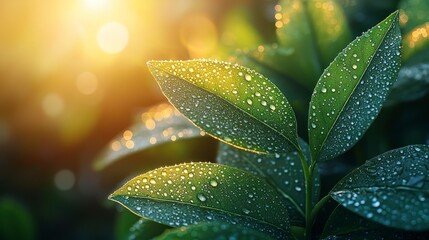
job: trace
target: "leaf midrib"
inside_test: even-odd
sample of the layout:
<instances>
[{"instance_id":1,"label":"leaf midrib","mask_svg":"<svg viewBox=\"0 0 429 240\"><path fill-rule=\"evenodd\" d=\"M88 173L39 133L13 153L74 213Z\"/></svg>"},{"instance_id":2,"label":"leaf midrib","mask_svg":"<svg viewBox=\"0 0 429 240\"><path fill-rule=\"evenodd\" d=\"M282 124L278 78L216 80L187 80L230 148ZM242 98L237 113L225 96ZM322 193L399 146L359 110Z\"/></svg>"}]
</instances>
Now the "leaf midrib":
<instances>
[{"instance_id":1,"label":"leaf midrib","mask_svg":"<svg viewBox=\"0 0 429 240\"><path fill-rule=\"evenodd\" d=\"M356 83L351 93L343 105L341 109L338 113L332 125L329 130L325 136L326 136L323 141L317 155L317 158L319 158L321 153L325 146L326 141L328 138L332 130L336 124L344 109L350 100L351 96L354 94L357 87L361 81L363 77L367 71L368 68L371 64L374 58L377 54L377 52L380 47L383 43L387 35L392 29L392 27L395 22L395 20L394 20L393 20L388 29L383 36L375 51L374 50L374 54L370 57L369 64L366 65L365 69L359 79ZM396 19L398 13L397 12L394 18L395 19ZM347 45L346 48L344 49L347 49ZM329 69L329 65L328 68L326 69ZM342 54L342 53L343 52L339 53ZM376 27L375 25L374 28ZM332 62L330 65L331 66Z\"/></svg>"},{"instance_id":2,"label":"leaf midrib","mask_svg":"<svg viewBox=\"0 0 429 240\"><path fill-rule=\"evenodd\" d=\"M173 74L172 74L165 70L161 68L159 68L153 65L149 62L148 64L149 64L153 67L171 76L173 76L186 82L222 100L226 102L234 108L237 109L247 115L251 118L264 125L284 138L293 146L299 151L300 150L298 146L296 146L294 142L287 137L282 133L257 118L234 104L228 100L221 97L209 91L209 90L199 86L183 78L181 78ZM277 88L278 87L273 84L274 87L280 92L282 92ZM294 114L292 116L294 119L296 124L296 119L294 115ZM222 141L224 141L224 140L217 137L214 137ZM293 112L293 110L290 106L291 111ZM241 147L242 149L246 149L247 148ZM169 101L171 100L166 96ZM269 153L267 152L260 152L263 153ZM287 99L285 99L285 102L287 102ZM258 152L259 151L253 150L254 151ZM195 60L192 62L196 62ZM164 91L163 94L165 95ZM226 143L229 144L231 143Z\"/></svg>"},{"instance_id":3,"label":"leaf midrib","mask_svg":"<svg viewBox=\"0 0 429 240\"><path fill-rule=\"evenodd\" d=\"M161 199L149 197L130 196L126 195L112 195L108 198L120 204L130 210L132 209L128 208L125 204L116 199L114 199L115 196L119 196L123 197L127 196L132 198L143 199L147 199L152 201L156 201L169 203L173 203L187 205L194 207L198 207L214 211L222 212L228 214L245 218L248 218L260 223L268 225L280 230L287 234L288 232L287 230L282 228L278 226L273 223L267 222L263 220L255 218L255 217L247 215L241 215L237 213L231 212L216 208L212 207L205 206L199 205L195 205L184 202L177 201L171 200Z\"/></svg>"}]
</instances>

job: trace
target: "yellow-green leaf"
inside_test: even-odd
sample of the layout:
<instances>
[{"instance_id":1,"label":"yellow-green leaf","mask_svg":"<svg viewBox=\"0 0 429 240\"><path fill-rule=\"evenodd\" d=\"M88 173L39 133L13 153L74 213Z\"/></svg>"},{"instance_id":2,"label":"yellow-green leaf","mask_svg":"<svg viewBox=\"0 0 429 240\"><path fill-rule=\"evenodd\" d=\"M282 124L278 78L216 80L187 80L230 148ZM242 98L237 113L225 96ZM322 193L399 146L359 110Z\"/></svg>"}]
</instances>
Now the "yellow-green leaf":
<instances>
[{"instance_id":1,"label":"yellow-green leaf","mask_svg":"<svg viewBox=\"0 0 429 240\"><path fill-rule=\"evenodd\" d=\"M175 107L195 124L212 136L226 143L248 150L267 153L278 153L289 152L298 148L297 137L297 127L294 113L290 105L279 89L271 82L259 73L239 65L213 60L193 60L189 61L152 61L147 64L159 84L164 94Z\"/></svg>"}]
</instances>

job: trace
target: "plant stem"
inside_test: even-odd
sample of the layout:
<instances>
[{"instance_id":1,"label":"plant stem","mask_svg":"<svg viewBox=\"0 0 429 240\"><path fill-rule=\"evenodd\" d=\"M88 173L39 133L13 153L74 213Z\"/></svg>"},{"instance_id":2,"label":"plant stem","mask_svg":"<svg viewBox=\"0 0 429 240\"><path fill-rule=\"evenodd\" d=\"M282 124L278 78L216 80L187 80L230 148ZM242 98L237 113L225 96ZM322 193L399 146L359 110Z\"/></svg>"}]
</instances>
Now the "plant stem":
<instances>
[{"instance_id":1,"label":"plant stem","mask_svg":"<svg viewBox=\"0 0 429 240\"><path fill-rule=\"evenodd\" d=\"M325 203L330 199L330 195L327 195L325 196L320 200L319 201L314 207L311 213L311 220L312 224L313 224L318 213Z\"/></svg>"},{"instance_id":2,"label":"plant stem","mask_svg":"<svg viewBox=\"0 0 429 240\"><path fill-rule=\"evenodd\" d=\"M311 236L311 229L312 221L311 223L312 203L312 178L314 167L312 163L309 168L308 165L304 155L302 151L298 151L298 152L301 162L303 169L305 181L306 194L305 211L305 223L306 221L305 227L306 229L305 234L305 238L310 240Z\"/></svg>"}]
</instances>

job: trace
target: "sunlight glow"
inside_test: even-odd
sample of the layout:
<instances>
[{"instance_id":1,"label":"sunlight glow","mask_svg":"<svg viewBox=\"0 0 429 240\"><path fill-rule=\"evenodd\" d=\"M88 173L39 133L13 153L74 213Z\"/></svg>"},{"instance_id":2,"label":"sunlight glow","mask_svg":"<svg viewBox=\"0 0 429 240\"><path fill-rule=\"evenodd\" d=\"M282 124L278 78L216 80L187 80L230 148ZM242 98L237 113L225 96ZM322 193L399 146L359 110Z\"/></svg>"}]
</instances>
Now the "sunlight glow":
<instances>
[{"instance_id":1,"label":"sunlight glow","mask_svg":"<svg viewBox=\"0 0 429 240\"><path fill-rule=\"evenodd\" d=\"M88 8L92 10L100 10L106 7L107 3L107 1L105 0L84 0L84 5Z\"/></svg>"},{"instance_id":2,"label":"sunlight glow","mask_svg":"<svg viewBox=\"0 0 429 240\"><path fill-rule=\"evenodd\" d=\"M125 26L118 22L110 22L101 26L98 31L97 38L98 44L101 49L105 52L109 54L116 54L121 52L127 46L129 37L128 30Z\"/></svg>"},{"instance_id":3,"label":"sunlight glow","mask_svg":"<svg viewBox=\"0 0 429 240\"><path fill-rule=\"evenodd\" d=\"M79 74L76 80L76 86L79 92L85 95L90 95L94 93L97 90L98 80L95 74L94 74L90 72L84 72L80 74Z\"/></svg>"},{"instance_id":4,"label":"sunlight glow","mask_svg":"<svg viewBox=\"0 0 429 240\"><path fill-rule=\"evenodd\" d=\"M62 98L57 94L52 93L45 96L42 102L42 106L45 113L47 115L51 117L55 117L60 115L63 112L64 108L64 102Z\"/></svg>"}]
</instances>

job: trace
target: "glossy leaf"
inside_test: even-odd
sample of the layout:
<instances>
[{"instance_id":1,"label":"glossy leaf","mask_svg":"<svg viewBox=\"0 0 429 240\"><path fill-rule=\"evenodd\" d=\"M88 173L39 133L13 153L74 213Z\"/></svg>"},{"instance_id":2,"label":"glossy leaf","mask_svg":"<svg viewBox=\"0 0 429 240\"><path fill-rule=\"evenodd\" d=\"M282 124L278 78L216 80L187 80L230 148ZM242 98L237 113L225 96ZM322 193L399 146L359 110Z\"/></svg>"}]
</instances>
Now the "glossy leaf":
<instances>
[{"instance_id":1,"label":"glossy leaf","mask_svg":"<svg viewBox=\"0 0 429 240\"><path fill-rule=\"evenodd\" d=\"M351 148L361 137L378 114L384 100L392 85L396 80L400 64L400 33L398 25L398 12L396 12L352 42L341 52L324 72L314 90L310 104L309 117L309 138L313 161L324 161L332 158Z\"/></svg>"},{"instance_id":2,"label":"glossy leaf","mask_svg":"<svg viewBox=\"0 0 429 240\"><path fill-rule=\"evenodd\" d=\"M408 33L414 28L426 22L429 22L429 17L428 13L429 9L429 1L425 0L401 0L399 6L401 10L400 19L401 26L404 33Z\"/></svg>"},{"instance_id":3,"label":"glossy leaf","mask_svg":"<svg viewBox=\"0 0 429 240\"><path fill-rule=\"evenodd\" d=\"M268 153L277 153L288 152L298 147L296 122L294 112L286 99L275 85L257 72L241 66L213 60L192 60L190 61L153 61L148 63L149 68L159 84L163 92L172 104L188 118L198 126L211 135L226 143L253 151Z\"/></svg>"},{"instance_id":4,"label":"glossy leaf","mask_svg":"<svg viewBox=\"0 0 429 240\"><path fill-rule=\"evenodd\" d=\"M158 237L153 240L181 240L179 239L188 240L190 239L195 240L220 239L249 240L266 240L273 239L268 236L258 231L240 226L241 225L236 225L224 223L203 223L184 227L169 231Z\"/></svg>"},{"instance_id":5,"label":"glossy leaf","mask_svg":"<svg viewBox=\"0 0 429 240\"><path fill-rule=\"evenodd\" d=\"M264 178L286 199L290 220L293 225L302 225L304 221L305 206L305 183L304 176L300 160L296 151L286 154L278 154L274 155L258 154L237 149L225 144L221 144L217 156L217 162L230 166L242 169ZM315 171L313 182L313 205L318 201L320 186L319 172ZM309 147L305 142L301 140L300 145L309 162Z\"/></svg>"},{"instance_id":6,"label":"glossy leaf","mask_svg":"<svg viewBox=\"0 0 429 240\"><path fill-rule=\"evenodd\" d=\"M276 32L280 48L288 49L290 53L287 57L288 66L286 67L291 69L289 73L291 77L295 77L308 87L313 88L322 71L322 67L319 61L316 45L313 40L315 36L312 30L311 24L304 1L299 0L281 0L275 8L276 10Z\"/></svg>"},{"instance_id":7,"label":"glossy leaf","mask_svg":"<svg viewBox=\"0 0 429 240\"><path fill-rule=\"evenodd\" d=\"M387 152L367 161L366 163L352 172L340 181L333 189L330 194L335 200L348 209L366 218L386 226L407 230L429 230L429 186L428 182L429 170L429 145L414 145L397 149Z\"/></svg>"},{"instance_id":8,"label":"glossy leaf","mask_svg":"<svg viewBox=\"0 0 429 240\"><path fill-rule=\"evenodd\" d=\"M160 224L143 218L141 218L129 229L128 238L128 240L150 240L162 234L165 230L170 229L170 227L165 225Z\"/></svg>"},{"instance_id":9,"label":"glossy leaf","mask_svg":"<svg viewBox=\"0 0 429 240\"><path fill-rule=\"evenodd\" d=\"M347 23L347 20L341 6L334 0L311 0L307 2L308 14L311 20L312 28L316 40L315 42L323 67L327 67L330 63L337 55L351 40L351 33Z\"/></svg>"},{"instance_id":10,"label":"glossy leaf","mask_svg":"<svg viewBox=\"0 0 429 240\"><path fill-rule=\"evenodd\" d=\"M138 215L169 226L184 226L197 223L214 221L238 224L265 232L279 239L286 239L290 237L288 215L284 199L269 185L262 179L254 175L232 167L210 163L189 163L157 169L141 175L131 180L111 195L110 199L119 203Z\"/></svg>"},{"instance_id":11,"label":"glossy leaf","mask_svg":"<svg viewBox=\"0 0 429 240\"><path fill-rule=\"evenodd\" d=\"M387 101L388 104L392 104L396 103L416 100L425 96L429 91L429 64L425 63L406 67L402 67L399 73L397 82L393 86L391 91L388 96Z\"/></svg>"},{"instance_id":12,"label":"glossy leaf","mask_svg":"<svg viewBox=\"0 0 429 240\"><path fill-rule=\"evenodd\" d=\"M406 62L418 63L425 62L429 61L429 56L428 58L429 50L429 22L422 25L420 25L413 29L407 34L404 36L403 43L403 60Z\"/></svg>"},{"instance_id":13,"label":"glossy leaf","mask_svg":"<svg viewBox=\"0 0 429 240\"><path fill-rule=\"evenodd\" d=\"M94 166L98 171L113 163L127 156L144 150L151 147L178 140L198 137L206 135L205 133L196 127L169 104L164 103L153 107L137 115L136 122L128 129L113 139L108 146L100 155L94 163Z\"/></svg>"}]
</instances>

